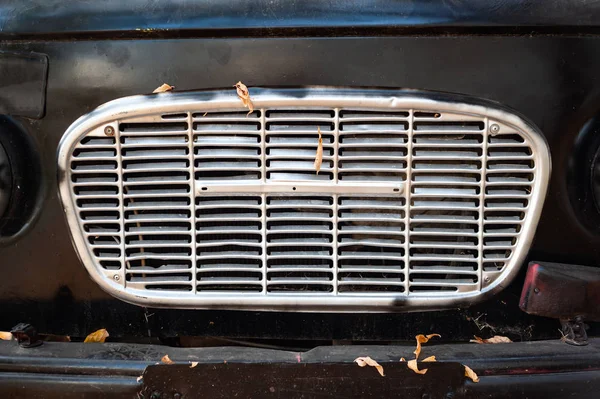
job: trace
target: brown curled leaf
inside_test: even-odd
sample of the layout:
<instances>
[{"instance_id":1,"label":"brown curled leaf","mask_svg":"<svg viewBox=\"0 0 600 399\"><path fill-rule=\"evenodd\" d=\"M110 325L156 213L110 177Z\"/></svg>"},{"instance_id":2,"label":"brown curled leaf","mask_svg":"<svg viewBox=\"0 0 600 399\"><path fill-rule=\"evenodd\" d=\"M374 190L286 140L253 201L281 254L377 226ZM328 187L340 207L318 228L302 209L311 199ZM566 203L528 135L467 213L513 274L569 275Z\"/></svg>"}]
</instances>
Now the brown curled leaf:
<instances>
[{"instance_id":1,"label":"brown curled leaf","mask_svg":"<svg viewBox=\"0 0 600 399\"><path fill-rule=\"evenodd\" d=\"M472 369L465 365L463 365L465 369L465 376L469 378L474 382L476 383L479 382L479 378L475 372Z\"/></svg>"},{"instance_id":2,"label":"brown curled leaf","mask_svg":"<svg viewBox=\"0 0 600 399\"><path fill-rule=\"evenodd\" d=\"M320 127L316 127L318 128L318 144L314 163L314 167L316 171L317 176L319 172L322 164L323 156L323 144L322 135L320 129Z\"/></svg>"},{"instance_id":3,"label":"brown curled leaf","mask_svg":"<svg viewBox=\"0 0 600 399\"><path fill-rule=\"evenodd\" d=\"M12 340L13 338L12 333L8 332L0 331L0 340Z\"/></svg>"},{"instance_id":4,"label":"brown curled leaf","mask_svg":"<svg viewBox=\"0 0 600 399\"><path fill-rule=\"evenodd\" d=\"M491 344L508 343L512 343L513 341L507 337L503 336L498 336L498 335L492 337L488 339L483 339L477 336L473 336L476 338L469 341L473 343L484 344Z\"/></svg>"},{"instance_id":5,"label":"brown curled leaf","mask_svg":"<svg viewBox=\"0 0 600 399\"><path fill-rule=\"evenodd\" d=\"M163 83L163 84L154 90L153 93L161 93L171 91L174 89L174 86L170 86L169 84L165 83Z\"/></svg>"},{"instance_id":6,"label":"brown curled leaf","mask_svg":"<svg viewBox=\"0 0 600 399\"><path fill-rule=\"evenodd\" d=\"M109 335L108 331L105 329L100 329L90 334L85 338L84 343L104 343L106 339Z\"/></svg>"},{"instance_id":7,"label":"brown curled leaf","mask_svg":"<svg viewBox=\"0 0 600 399\"><path fill-rule=\"evenodd\" d=\"M174 363L169 357L167 353L166 355L165 355L161 358L161 362L165 364L172 364Z\"/></svg>"},{"instance_id":8,"label":"brown curled leaf","mask_svg":"<svg viewBox=\"0 0 600 399\"><path fill-rule=\"evenodd\" d=\"M367 356L368 357L361 357L357 358L354 360L360 367L364 367L368 365L368 366L375 367L379 373L383 378L384 374L384 370L383 367L376 362L376 361L371 358Z\"/></svg>"},{"instance_id":9,"label":"brown curled leaf","mask_svg":"<svg viewBox=\"0 0 600 399\"><path fill-rule=\"evenodd\" d=\"M421 351L421 344L426 343L432 338L435 337L442 337L438 334L432 334L426 335L420 334L415 337L417 342L417 346L415 351L413 353L417 356L414 358L418 359L419 356Z\"/></svg>"},{"instance_id":10,"label":"brown curled leaf","mask_svg":"<svg viewBox=\"0 0 600 399\"><path fill-rule=\"evenodd\" d=\"M253 104L250 97L249 91L246 85L245 85L240 81L238 81L234 86L236 89L237 94L241 101L242 101L243 105L249 109L247 116L251 114L252 113L254 109Z\"/></svg>"},{"instance_id":11,"label":"brown curled leaf","mask_svg":"<svg viewBox=\"0 0 600 399\"><path fill-rule=\"evenodd\" d=\"M434 356L430 356L422 360L422 362L437 362L436 357Z\"/></svg>"},{"instance_id":12,"label":"brown curled leaf","mask_svg":"<svg viewBox=\"0 0 600 399\"><path fill-rule=\"evenodd\" d=\"M191 364L189 368L193 368L197 366L198 364L198 362L191 362Z\"/></svg>"},{"instance_id":13,"label":"brown curled leaf","mask_svg":"<svg viewBox=\"0 0 600 399\"><path fill-rule=\"evenodd\" d=\"M403 357L401 357L400 360L400 362L406 362L406 359Z\"/></svg>"},{"instance_id":14,"label":"brown curled leaf","mask_svg":"<svg viewBox=\"0 0 600 399\"><path fill-rule=\"evenodd\" d=\"M70 336L66 336L50 334L39 334L39 337L43 340L41 341L50 342L71 342Z\"/></svg>"},{"instance_id":15,"label":"brown curled leaf","mask_svg":"<svg viewBox=\"0 0 600 399\"><path fill-rule=\"evenodd\" d=\"M408 361L407 365L409 369L413 370L415 373L420 374L425 374L428 370L429 369L424 369L420 370L418 369L417 360L418 359L414 359L409 361Z\"/></svg>"}]
</instances>

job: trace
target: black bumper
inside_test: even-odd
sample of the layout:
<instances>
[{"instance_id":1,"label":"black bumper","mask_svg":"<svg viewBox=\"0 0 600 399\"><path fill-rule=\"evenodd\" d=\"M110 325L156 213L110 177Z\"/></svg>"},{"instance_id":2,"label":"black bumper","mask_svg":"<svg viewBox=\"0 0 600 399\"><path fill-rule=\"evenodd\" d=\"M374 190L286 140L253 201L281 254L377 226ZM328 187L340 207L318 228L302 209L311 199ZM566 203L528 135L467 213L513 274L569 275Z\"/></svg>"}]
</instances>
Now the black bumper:
<instances>
[{"instance_id":1,"label":"black bumper","mask_svg":"<svg viewBox=\"0 0 600 399\"><path fill-rule=\"evenodd\" d=\"M153 345L117 344L44 343L40 348L22 349L14 342L0 342L0 397L23 398L234 398L302 398L325 397L480 398L557 398L568 397L595 398L600 387L600 339L593 339L587 347L573 347L559 341L545 341L491 345L463 344L426 345L420 358L432 355L437 357L438 363L424 363L419 366L430 370L424 375L418 375L407 369L406 364L399 361L400 357L413 358L414 346L342 346L320 347L303 353L241 347L197 348L176 348ZM385 377L381 377L374 368L360 368L352 361L359 356L370 356L384 367ZM480 383L474 383L466 379L461 364L467 364L480 375ZM162 364L160 359L167 353L175 364Z\"/></svg>"}]
</instances>

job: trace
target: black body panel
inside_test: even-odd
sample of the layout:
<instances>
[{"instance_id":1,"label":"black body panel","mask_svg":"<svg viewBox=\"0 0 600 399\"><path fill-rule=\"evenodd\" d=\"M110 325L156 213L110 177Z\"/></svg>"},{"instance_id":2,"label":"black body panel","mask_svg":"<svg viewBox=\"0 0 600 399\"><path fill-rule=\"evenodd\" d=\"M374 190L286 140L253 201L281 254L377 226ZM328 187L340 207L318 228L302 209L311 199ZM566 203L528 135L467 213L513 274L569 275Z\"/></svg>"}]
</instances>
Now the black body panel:
<instances>
[{"instance_id":1,"label":"black body panel","mask_svg":"<svg viewBox=\"0 0 600 399\"><path fill-rule=\"evenodd\" d=\"M182 34L219 36L225 31L245 36L249 30L261 36L271 35L275 32L328 35L335 33L355 34L365 30L375 29L378 34L402 30L420 30L423 34L433 29L518 30L567 30L584 31L597 29L600 19L600 4L592 1L568 0L425 0L309 0L305 1L257 0L205 0L199 1L107 0L100 3L83 0L66 2L59 0L4 0L0 6L0 37L31 38L38 36L71 37L78 35L89 38L98 35L156 37L175 36Z\"/></svg>"},{"instance_id":2,"label":"black body panel","mask_svg":"<svg viewBox=\"0 0 600 399\"><path fill-rule=\"evenodd\" d=\"M165 81L180 90L227 87L240 80L250 86L298 86L311 85L410 88L465 94L495 101L514 109L539 126L551 148L553 171L548 195L529 259L595 266L600 262L600 235L583 222L582 204L589 200L568 185L571 174L580 175L573 162L580 129L600 110L600 36L578 36L600 20L600 6L588 5L583 11L579 2L549 2L540 12L538 2L493 2L498 12L490 14L486 7L471 5L467 12L467 2L439 1L420 9L422 2L334 2L312 2L300 11L286 2L276 2L274 15L265 4L241 6L235 2L208 2L196 12L187 13L185 7L172 2L151 8L148 2L112 2L108 3L84 2L57 6L52 2L3 2L0 51L44 53L49 57L46 115L40 120L17 118L35 144L34 156L42 165L38 206L18 235L2 239L0 258L0 330L8 330L20 321L32 323L42 332L81 336L101 326L109 329L112 337L190 335L327 340L333 339L386 340L409 339L419 332L444 330L446 339L467 339L479 331L471 319L484 312L488 322L522 339L557 337L558 322L521 313L517 307L525 270L503 294L470 310L390 315L283 314L209 311L148 310L123 303L100 290L88 277L71 244L56 189L56 149L61 136L73 121L103 103L123 96L148 93ZM516 35L506 26L568 28L572 35ZM464 32L435 36L444 26L468 26L494 29L494 35L471 35ZM423 36L387 30L421 25ZM358 37L333 37L335 28L345 27ZM241 28L254 37L241 38L229 29ZM154 29L171 29L174 22L176 30L158 34ZM293 27L307 27L304 38ZM409 5L414 19L405 18ZM271 32L272 26L289 29ZM351 30L369 27L370 31Z\"/></svg>"}]
</instances>

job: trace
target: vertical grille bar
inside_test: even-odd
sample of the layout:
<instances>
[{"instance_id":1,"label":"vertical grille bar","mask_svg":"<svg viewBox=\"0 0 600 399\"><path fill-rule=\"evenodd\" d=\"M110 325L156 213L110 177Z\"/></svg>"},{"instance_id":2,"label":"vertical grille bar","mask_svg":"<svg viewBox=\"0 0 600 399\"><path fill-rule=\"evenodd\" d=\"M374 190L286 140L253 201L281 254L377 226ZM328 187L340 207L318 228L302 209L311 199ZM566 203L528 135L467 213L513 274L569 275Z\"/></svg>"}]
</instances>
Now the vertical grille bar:
<instances>
[{"instance_id":1,"label":"vertical grille bar","mask_svg":"<svg viewBox=\"0 0 600 399\"><path fill-rule=\"evenodd\" d=\"M261 244L262 248L262 291L264 295L267 295L267 271L268 273L267 264L267 212L266 207L267 197L265 193L260 196L261 200L261 230L262 240ZM261 181L266 183L267 177L266 154L266 109L262 108L260 110L261 115L260 119L261 129L260 139L261 143L260 145L261 157L261 168L262 172Z\"/></svg>"},{"instance_id":2,"label":"vertical grille bar","mask_svg":"<svg viewBox=\"0 0 600 399\"><path fill-rule=\"evenodd\" d=\"M191 224L192 228L191 253L191 261L192 281L192 293L196 294L197 290L197 277L198 273L197 264L197 255L196 257L198 241L196 231L196 201L195 196L196 188L195 168L194 143L194 133L192 112L187 112L188 130L188 147L189 151L188 158L192 172L190 176L191 181L190 184L191 189L190 194Z\"/></svg>"},{"instance_id":3,"label":"vertical grille bar","mask_svg":"<svg viewBox=\"0 0 600 399\"><path fill-rule=\"evenodd\" d=\"M484 120L484 129L482 134L483 138L482 147L481 180L480 182L479 211L478 252L478 287L480 291L483 286L483 261L484 239L484 221L485 199L485 192L487 169L487 151L488 143L489 121L487 116Z\"/></svg>"},{"instance_id":4,"label":"vertical grille bar","mask_svg":"<svg viewBox=\"0 0 600 399\"><path fill-rule=\"evenodd\" d=\"M339 231L338 220L338 209L339 195L333 195L333 258L333 291L336 296L338 293L338 276L339 268L338 259L339 261L338 244L339 238L337 232ZM338 177L339 161L338 157L340 136L339 131L339 115L340 109L335 107L334 112L334 135L333 158L334 178L335 184L338 184Z\"/></svg>"},{"instance_id":5,"label":"vertical grille bar","mask_svg":"<svg viewBox=\"0 0 600 399\"><path fill-rule=\"evenodd\" d=\"M411 218L410 211L411 207L412 159L412 152L414 132L413 130L414 120L414 109L409 109L408 132L406 170L405 199L405 259L404 281L405 295L410 295L410 270L411 266L410 257L410 232L411 228L410 223Z\"/></svg>"},{"instance_id":6,"label":"vertical grille bar","mask_svg":"<svg viewBox=\"0 0 600 399\"><path fill-rule=\"evenodd\" d=\"M115 143L117 153L116 154L118 175L119 199L119 217L120 229L121 251L121 268L120 273L121 283L125 289L127 285L126 279L128 264L126 260L125 245L125 230L124 226L125 222L124 207L124 190L122 161L121 150L120 127L118 121L114 127L115 131L114 138L115 136L116 145Z\"/></svg>"}]
</instances>

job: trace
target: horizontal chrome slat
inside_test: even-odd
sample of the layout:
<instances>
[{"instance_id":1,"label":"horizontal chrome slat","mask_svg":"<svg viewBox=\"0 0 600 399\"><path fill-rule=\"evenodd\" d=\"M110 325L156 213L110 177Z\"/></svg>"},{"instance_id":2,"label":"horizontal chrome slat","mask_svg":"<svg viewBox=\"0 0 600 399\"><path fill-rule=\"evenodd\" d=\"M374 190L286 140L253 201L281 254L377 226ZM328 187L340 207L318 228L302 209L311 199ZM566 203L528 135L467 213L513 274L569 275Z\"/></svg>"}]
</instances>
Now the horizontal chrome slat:
<instances>
[{"instance_id":1,"label":"horizontal chrome slat","mask_svg":"<svg viewBox=\"0 0 600 399\"><path fill-rule=\"evenodd\" d=\"M404 286L406 283L399 281L395 281L391 279L382 280L362 279L358 279L350 281L338 281L337 284L339 286L346 286L350 285L363 286Z\"/></svg>"},{"instance_id":2,"label":"horizontal chrome slat","mask_svg":"<svg viewBox=\"0 0 600 399\"><path fill-rule=\"evenodd\" d=\"M444 268L436 267L426 267L428 268L411 269L409 274L442 274L471 275L476 276L478 272L475 270L462 270L458 268L454 268L448 267Z\"/></svg>"},{"instance_id":3,"label":"horizontal chrome slat","mask_svg":"<svg viewBox=\"0 0 600 399\"><path fill-rule=\"evenodd\" d=\"M334 284L329 280L307 279L306 280L302 279L280 279L282 280L273 281L267 280L267 286L280 285L330 285Z\"/></svg>"}]
</instances>

